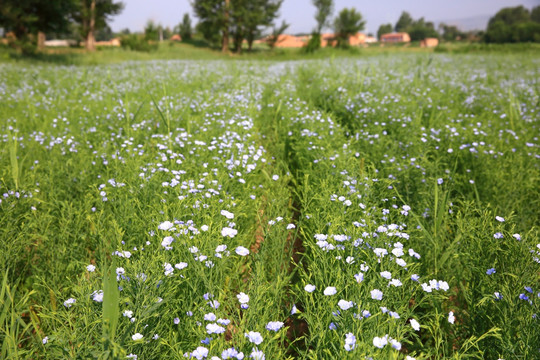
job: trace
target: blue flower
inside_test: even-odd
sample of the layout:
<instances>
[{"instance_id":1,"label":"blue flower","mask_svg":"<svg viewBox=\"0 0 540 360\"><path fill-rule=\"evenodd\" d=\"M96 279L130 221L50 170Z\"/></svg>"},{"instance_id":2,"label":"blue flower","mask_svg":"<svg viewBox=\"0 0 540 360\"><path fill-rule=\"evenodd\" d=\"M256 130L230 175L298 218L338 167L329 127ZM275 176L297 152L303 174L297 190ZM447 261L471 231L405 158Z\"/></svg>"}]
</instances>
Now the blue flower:
<instances>
[{"instance_id":1,"label":"blue flower","mask_svg":"<svg viewBox=\"0 0 540 360\"><path fill-rule=\"evenodd\" d=\"M487 275L491 275L495 273L496 273L496 272L495 268L491 268L487 270L486 273Z\"/></svg>"}]
</instances>

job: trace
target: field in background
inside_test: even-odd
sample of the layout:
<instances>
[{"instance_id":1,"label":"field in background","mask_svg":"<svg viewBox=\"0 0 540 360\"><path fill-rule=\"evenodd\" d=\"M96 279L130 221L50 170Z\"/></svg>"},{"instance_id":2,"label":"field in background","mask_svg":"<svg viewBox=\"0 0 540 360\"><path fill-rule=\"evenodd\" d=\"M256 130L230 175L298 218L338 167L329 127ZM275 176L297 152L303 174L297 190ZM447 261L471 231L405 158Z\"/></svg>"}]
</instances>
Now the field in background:
<instances>
[{"instance_id":1,"label":"field in background","mask_svg":"<svg viewBox=\"0 0 540 360\"><path fill-rule=\"evenodd\" d=\"M534 51L511 54L434 54L429 50L367 49L354 53L330 49L303 61L257 61L264 53L245 56L245 61L191 61L187 60L121 61L181 58L182 44L146 54L107 49L90 55L63 54L14 64L10 55L0 69L0 262L3 274L0 296L0 358L103 358L176 359L193 358L248 359L479 358L540 358L540 123L540 59ZM189 58L214 59L217 53L189 46ZM276 52L276 60L293 60L305 56L294 52Z\"/></svg>"},{"instance_id":2,"label":"field in background","mask_svg":"<svg viewBox=\"0 0 540 360\"><path fill-rule=\"evenodd\" d=\"M371 44L365 48L354 47L349 49L329 48L324 48L312 54L306 54L302 49L286 48L271 50L265 45L256 45L252 53L245 52L241 55L235 54L223 54L217 49L210 48L205 42L195 40L191 43L165 42L159 45L157 51L147 52L140 52L128 50L121 48L99 48L95 53L89 53L81 48L49 48L44 51L33 56L24 56L5 46L0 47L0 63L11 63L16 62L30 65L42 63L73 65L92 65L117 63L129 61L166 60L264 60L278 61L323 59L349 57L359 57L379 55L399 55L405 53L419 53L424 54L435 53L492 53L496 54L507 53L540 54L540 45L535 43L509 44L457 43L444 43L436 48L420 48L418 41L410 44L390 44L383 46L379 44Z\"/></svg>"}]
</instances>

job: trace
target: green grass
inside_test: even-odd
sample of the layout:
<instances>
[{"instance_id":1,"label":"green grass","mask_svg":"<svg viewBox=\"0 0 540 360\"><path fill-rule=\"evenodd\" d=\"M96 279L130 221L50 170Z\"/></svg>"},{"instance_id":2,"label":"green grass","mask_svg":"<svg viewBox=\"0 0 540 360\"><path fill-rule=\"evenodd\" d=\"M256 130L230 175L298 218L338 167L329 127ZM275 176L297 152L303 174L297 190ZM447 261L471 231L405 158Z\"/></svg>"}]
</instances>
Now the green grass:
<instances>
[{"instance_id":1,"label":"green grass","mask_svg":"<svg viewBox=\"0 0 540 360\"><path fill-rule=\"evenodd\" d=\"M109 48L89 55L72 53L16 62L11 57L0 66L0 263L3 273L0 310L1 358L124 358L133 353L141 359L182 359L208 349L208 359L234 347L248 358L260 349L270 359L457 358L539 358L540 333L539 221L540 217L539 59L535 51L512 54L438 54L418 49L364 49L357 54L329 48L311 57L295 52L255 53L238 58L183 44L161 47L157 53L144 54ZM271 321L284 323L276 332L265 328ZM249 332L259 332L263 342L248 339ZM327 287L336 287L334 296L323 293ZM238 299L248 294L247 309ZM381 348L374 346L376 340L389 342Z\"/></svg>"}]
</instances>

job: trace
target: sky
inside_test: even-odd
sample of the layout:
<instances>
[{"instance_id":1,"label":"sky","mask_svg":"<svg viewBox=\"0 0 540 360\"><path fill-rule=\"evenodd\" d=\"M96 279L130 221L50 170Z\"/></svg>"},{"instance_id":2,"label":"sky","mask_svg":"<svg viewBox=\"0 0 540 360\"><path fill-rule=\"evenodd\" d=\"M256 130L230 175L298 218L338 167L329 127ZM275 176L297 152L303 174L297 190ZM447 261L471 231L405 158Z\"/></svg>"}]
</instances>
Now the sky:
<instances>
[{"instance_id":1,"label":"sky","mask_svg":"<svg viewBox=\"0 0 540 360\"><path fill-rule=\"evenodd\" d=\"M460 26L463 30L484 29L490 17L503 7L510 7L522 5L530 9L534 6L540 5L540 0L394 0L334 0L335 6L334 15L346 7L353 7L360 11L367 22L365 32L375 34L380 25L386 23L395 24L402 11L408 11L414 19L423 17L428 21L449 23ZM188 12L192 17L193 24L197 23L189 0L123 0L125 7L121 14L113 18L111 25L112 31L119 31L127 27L132 31L142 31L147 21L151 19L158 23L172 28L181 22L184 13ZM312 4L311 0L284 0L280 12L279 24L283 18L290 26L287 33L308 33L312 31L315 25L314 15L315 9Z\"/></svg>"}]
</instances>

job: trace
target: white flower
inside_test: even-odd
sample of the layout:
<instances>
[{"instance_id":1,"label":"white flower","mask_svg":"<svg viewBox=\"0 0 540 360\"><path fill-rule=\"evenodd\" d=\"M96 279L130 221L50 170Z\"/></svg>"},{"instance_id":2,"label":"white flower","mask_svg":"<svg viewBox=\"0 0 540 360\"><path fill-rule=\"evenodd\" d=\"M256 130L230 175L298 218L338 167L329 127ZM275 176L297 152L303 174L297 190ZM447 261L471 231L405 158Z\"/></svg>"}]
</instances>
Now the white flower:
<instances>
[{"instance_id":1,"label":"white flower","mask_svg":"<svg viewBox=\"0 0 540 360\"><path fill-rule=\"evenodd\" d=\"M97 302L103 302L103 290L97 290L99 291L94 291L91 295L93 300Z\"/></svg>"},{"instance_id":2,"label":"white flower","mask_svg":"<svg viewBox=\"0 0 540 360\"><path fill-rule=\"evenodd\" d=\"M86 267L87 271L92 272L94 272L96 268L95 267L94 265L89 265Z\"/></svg>"},{"instance_id":3,"label":"white flower","mask_svg":"<svg viewBox=\"0 0 540 360\"><path fill-rule=\"evenodd\" d=\"M133 311L129 310L125 310L123 313L123 316L129 318L129 319L132 318L133 314Z\"/></svg>"},{"instance_id":4,"label":"white flower","mask_svg":"<svg viewBox=\"0 0 540 360\"><path fill-rule=\"evenodd\" d=\"M343 310L347 310L353 307L354 306L354 302L352 301L347 301L342 299L338 302L338 306Z\"/></svg>"},{"instance_id":5,"label":"white flower","mask_svg":"<svg viewBox=\"0 0 540 360\"><path fill-rule=\"evenodd\" d=\"M314 291L316 289L315 285L309 284L307 284L304 288L304 290L310 293Z\"/></svg>"},{"instance_id":6,"label":"white flower","mask_svg":"<svg viewBox=\"0 0 540 360\"><path fill-rule=\"evenodd\" d=\"M263 341L263 339L260 333L259 332L255 332L251 331L249 333L245 333L245 337L247 337L250 342L255 344L258 345L262 343Z\"/></svg>"},{"instance_id":7,"label":"white flower","mask_svg":"<svg viewBox=\"0 0 540 360\"><path fill-rule=\"evenodd\" d=\"M209 228L208 225L202 225L201 228L201 230L205 232L208 231Z\"/></svg>"},{"instance_id":8,"label":"white flower","mask_svg":"<svg viewBox=\"0 0 540 360\"><path fill-rule=\"evenodd\" d=\"M174 240L175 239L171 236L167 236L162 240L161 244L166 250L170 250L173 248L169 245L171 245Z\"/></svg>"},{"instance_id":9,"label":"white flower","mask_svg":"<svg viewBox=\"0 0 540 360\"><path fill-rule=\"evenodd\" d=\"M143 337L143 335L139 333L135 333L137 334L132 335L132 339L135 341L141 340Z\"/></svg>"},{"instance_id":10,"label":"white flower","mask_svg":"<svg viewBox=\"0 0 540 360\"><path fill-rule=\"evenodd\" d=\"M206 329L208 334L214 334L212 333L219 334L223 333L225 332L225 328L214 323L211 323L206 325Z\"/></svg>"},{"instance_id":11,"label":"white flower","mask_svg":"<svg viewBox=\"0 0 540 360\"><path fill-rule=\"evenodd\" d=\"M296 228L295 224L291 224L293 223L289 224L288 224L286 228L288 230L294 229Z\"/></svg>"},{"instance_id":12,"label":"white flower","mask_svg":"<svg viewBox=\"0 0 540 360\"><path fill-rule=\"evenodd\" d=\"M174 267L179 270L181 270L187 267L188 265L188 264L184 262L181 262L177 264L176 263Z\"/></svg>"},{"instance_id":13,"label":"white flower","mask_svg":"<svg viewBox=\"0 0 540 360\"><path fill-rule=\"evenodd\" d=\"M364 279L364 274L362 273L357 273L359 274L355 274L354 276L357 282L359 283L363 281Z\"/></svg>"},{"instance_id":14,"label":"white flower","mask_svg":"<svg viewBox=\"0 0 540 360\"><path fill-rule=\"evenodd\" d=\"M415 331L419 331L420 329L420 325L417 320L413 319L412 320L411 318L410 323L412 327Z\"/></svg>"},{"instance_id":15,"label":"white flower","mask_svg":"<svg viewBox=\"0 0 540 360\"><path fill-rule=\"evenodd\" d=\"M335 295L337 292L336 288L334 287L328 287L323 291L324 295L329 296Z\"/></svg>"},{"instance_id":16,"label":"white flower","mask_svg":"<svg viewBox=\"0 0 540 360\"><path fill-rule=\"evenodd\" d=\"M350 351L354 349L355 348L356 338L353 333L352 335L350 332L345 335L345 343L344 347L346 351Z\"/></svg>"},{"instance_id":17,"label":"white flower","mask_svg":"<svg viewBox=\"0 0 540 360\"><path fill-rule=\"evenodd\" d=\"M76 299L72 298L70 298L64 302L64 306L68 308L69 308L73 305L72 304L76 303Z\"/></svg>"},{"instance_id":18,"label":"white flower","mask_svg":"<svg viewBox=\"0 0 540 360\"><path fill-rule=\"evenodd\" d=\"M193 351L190 355L198 360L202 360L202 359L207 357L208 355L209 350L207 348L203 347L197 347L197 349Z\"/></svg>"},{"instance_id":19,"label":"white flower","mask_svg":"<svg viewBox=\"0 0 540 360\"><path fill-rule=\"evenodd\" d=\"M383 336L385 337L374 337L373 340L373 345L378 348L382 349L388 342L388 335Z\"/></svg>"},{"instance_id":20,"label":"white flower","mask_svg":"<svg viewBox=\"0 0 540 360\"><path fill-rule=\"evenodd\" d=\"M384 271L380 273L381 277L385 278L386 279L391 279L392 277L391 273L388 271Z\"/></svg>"},{"instance_id":21,"label":"white flower","mask_svg":"<svg viewBox=\"0 0 540 360\"><path fill-rule=\"evenodd\" d=\"M279 179L279 176L277 175L273 175L272 178L275 182L276 181Z\"/></svg>"},{"instance_id":22,"label":"white flower","mask_svg":"<svg viewBox=\"0 0 540 360\"><path fill-rule=\"evenodd\" d=\"M495 217L497 221L502 222L506 221L505 220L503 217L497 216Z\"/></svg>"},{"instance_id":23,"label":"white flower","mask_svg":"<svg viewBox=\"0 0 540 360\"><path fill-rule=\"evenodd\" d=\"M116 268L116 274L119 276L125 274L125 272L124 268L120 267L118 268Z\"/></svg>"},{"instance_id":24,"label":"white flower","mask_svg":"<svg viewBox=\"0 0 540 360\"><path fill-rule=\"evenodd\" d=\"M291 310L291 315L293 315L299 312L298 311L298 310L295 304L293 304L293 306Z\"/></svg>"},{"instance_id":25,"label":"white flower","mask_svg":"<svg viewBox=\"0 0 540 360\"><path fill-rule=\"evenodd\" d=\"M448 317L448 321L450 324L454 324L455 320L455 317L453 311L450 311Z\"/></svg>"},{"instance_id":26,"label":"white flower","mask_svg":"<svg viewBox=\"0 0 540 360\"><path fill-rule=\"evenodd\" d=\"M169 221L166 221L162 223L158 226L159 231L160 230L164 230L166 231L172 228L174 225L173 223Z\"/></svg>"},{"instance_id":27,"label":"white flower","mask_svg":"<svg viewBox=\"0 0 540 360\"><path fill-rule=\"evenodd\" d=\"M221 215L225 216L228 219L232 219L234 218L234 214L226 210L221 210Z\"/></svg>"},{"instance_id":28,"label":"white flower","mask_svg":"<svg viewBox=\"0 0 540 360\"><path fill-rule=\"evenodd\" d=\"M237 254L241 256L247 256L249 254L249 250L246 248L242 246L238 246L235 250L236 254Z\"/></svg>"},{"instance_id":29,"label":"white flower","mask_svg":"<svg viewBox=\"0 0 540 360\"><path fill-rule=\"evenodd\" d=\"M276 332L283 327L284 323L283 322L275 321L274 322L270 322L266 325L266 329L270 331L276 331Z\"/></svg>"},{"instance_id":30,"label":"white flower","mask_svg":"<svg viewBox=\"0 0 540 360\"><path fill-rule=\"evenodd\" d=\"M265 360L265 355L262 351L255 348L253 348L251 354L250 353L250 358L254 360ZM237 359L240 359L240 357L237 357Z\"/></svg>"},{"instance_id":31,"label":"white flower","mask_svg":"<svg viewBox=\"0 0 540 360\"><path fill-rule=\"evenodd\" d=\"M401 343L394 339L390 339L390 343L393 348L399 351L400 349L401 351Z\"/></svg>"},{"instance_id":32,"label":"white flower","mask_svg":"<svg viewBox=\"0 0 540 360\"><path fill-rule=\"evenodd\" d=\"M45 336L42 340L42 342L44 345L47 344L49 339L48 336Z\"/></svg>"},{"instance_id":33,"label":"white flower","mask_svg":"<svg viewBox=\"0 0 540 360\"><path fill-rule=\"evenodd\" d=\"M238 300L241 304L245 304L249 302L249 296L246 294L242 292L238 294L237 295Z\"/></svg>"},{"instance_id":34,"label":"white flower","mask_svg":"<svg viewBox=\"0 0 540 360\"><path fill-rule=\"evenodd\" d=\"M214 313L209 313L204 315L204 320L207 321L215 321L217 317L216 316Z\"/></svg>"},{"instance_id":35,"label":"white flower","mask_svg":"<svg viewBox=\"0 0 540 360\"><path fill-rule=\"evenodd\" d=\"M375 289L371 291L371 295L372 299L377 300L382 300L383 294L383 292L377 289Z\"/></svg>"},{"instance_id":36,"label":"white flower","mask_svg":"<svg viewBox=\"0 0 540 360\"><path fill-rule=\"evenodd\" d=\"M228 227L224 227L221 232L222 236L227 237L233 238L233 237L237 235L238 231L235 229Z\"/></svg>"}]
</instances>

